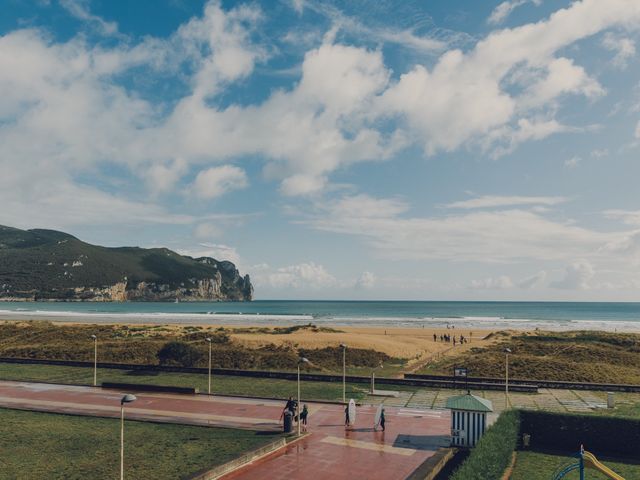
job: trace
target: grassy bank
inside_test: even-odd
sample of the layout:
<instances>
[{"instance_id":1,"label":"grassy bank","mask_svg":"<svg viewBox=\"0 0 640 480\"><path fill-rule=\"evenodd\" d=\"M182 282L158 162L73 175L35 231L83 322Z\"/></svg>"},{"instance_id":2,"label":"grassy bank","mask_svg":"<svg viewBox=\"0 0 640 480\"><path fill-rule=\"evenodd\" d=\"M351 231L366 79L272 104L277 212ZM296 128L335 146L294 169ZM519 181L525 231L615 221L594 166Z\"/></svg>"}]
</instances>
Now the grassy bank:
<instances>
[{"instance_id":1,"label":"grassy bank","mask_svg":"<svg viewBox=\"0 0 640 480\"><path fill-rule=\"evenodd\" d=\"M576 462L577 459L567 456L529 451L520 451L517 455L516 465L510 480L549 480L552 476L558 467ZM640 478L640 465L636 464L622 463L618 461L613 461L598 457L598 460L617 473L627 479L633 479ZM591 469L587 469L586 477L590 480L607 480L607 477L601 473ZM567 480L579 480L579 475L578 471L574 471L564 477Z\"/></svg>"},{"instance_id":2,"label":"grassy bank","mask_svg":"<svg viewBox=\"0 0 640 480\"><path fill-rule=\"evenodd\" d=\"M640 335L585 331L576 332L550 332L516 333L500 332L493 335L497 342L481 348L473 348L469 351L445 358L422 369L420 373L434 373L450 375L454 366L465 365L468 369L470 376L504 377L505 348L510 348L509 374L513 378L591 382L600 383L623 383L636 384L640 383Z\"/></svg>"},{"instance_id":3,"label":"grassy bank","mask_svg":"<svg viewBox=\"0 0 640 480\"><path fill-rule=\"evenodd\" d=\"M0 380L29 381L40 381L67 384L91 384L93 380L93 368L59 366L0 363ZM296 382L288 380L229 376L213 376L212 388L214 393L223 394L285 398L296 393ZM117 382L196 387L202 392L207 392L207 375L196 374L140 371L110 369L98 369L98 382ZM302 382L301 391L304 398L320 400L342 400L342 384L338 382ZM368 384L347 384L347 398L362 399L368 390Z\"/></svg>"},{"instance_id":4,"label":"grassy bank","mask_svg":"<svg viewBox=\"0 0 640 480\"><path fill-rule=\"evenodd\" d=\"M11 410L0 408L0 477L18 479L46 478L51 479L94 479L117 478L119 474L119 420ZM222 464L253 448L263 445L274 438L249 431L127 421L125 427L125 466L127 478L144 479L175 479L211 466Z\"/></svg>"},{"instance_id":5,"label":"grassy bank","mask_svg":"<svg viewBox=\"0 0 640 480\"><path fill-rule=\"evenodd\" d=\"M205 367L208 361L208 345L205 339L212 339L212 363L219 368L294 370L301 355L311 360L302 367L307 370L329 373L342 371L343 351L337 346L309 349L303 349L293 342L282 343L282 339L302 330L311 334L332 333L341 333L336 330L311 325L269 328L230 328L201 326L155 325L60 325L44 321L0 322L0 357L93 361L94 347L91 335L96 335L99 340L99 361L156 365L160 362L159 354L169 342L178 342L187 346L190 352L188 366ZM373 368L383 365L387 374L395 373L405 364L404 360L394 358L372 349L347 348L346 361L350 373L368 373ZM280 344L268 343L253 348L233 339L232 335L239 332L272 336L280 340Z\"/></svg>"}]
</instances>

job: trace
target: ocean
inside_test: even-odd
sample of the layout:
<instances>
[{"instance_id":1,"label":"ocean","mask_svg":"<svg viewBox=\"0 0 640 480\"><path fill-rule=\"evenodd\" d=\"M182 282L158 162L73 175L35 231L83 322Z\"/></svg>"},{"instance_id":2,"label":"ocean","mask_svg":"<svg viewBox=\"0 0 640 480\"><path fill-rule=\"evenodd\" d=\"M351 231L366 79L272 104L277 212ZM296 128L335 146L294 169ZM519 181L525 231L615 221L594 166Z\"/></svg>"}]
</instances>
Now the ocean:
<instances>
[{"instance_id":1,"label":"ocean","mask_svg":"<svg viewBox=\"0 0 640 480\"><path fill-rule=\"evenodd\" d=\"M184 302L180 303L132 302L119 303L39 302L0 302L0 318L45 319L55 321L72 321L92 323L107 322L242 325L290 325L312 323L317 325L386 327L443 328L448 325L469 328L500 328L572 330L583 329L640 331L640 303L553 302L381 301L312 301L259 300L245 303L225 302Z\"/></svg>"}]
</instances>

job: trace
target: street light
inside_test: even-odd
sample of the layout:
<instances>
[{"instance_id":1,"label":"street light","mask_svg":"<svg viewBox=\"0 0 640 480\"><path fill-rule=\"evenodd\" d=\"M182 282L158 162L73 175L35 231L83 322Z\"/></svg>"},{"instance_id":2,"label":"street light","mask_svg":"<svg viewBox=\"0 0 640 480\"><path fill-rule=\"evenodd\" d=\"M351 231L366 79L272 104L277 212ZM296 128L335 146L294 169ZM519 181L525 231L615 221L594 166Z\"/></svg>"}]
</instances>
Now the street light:
<instances>
[{"instance_id":1,"label":"street light","mask_svg":"<svg viewBox=\"0 0 640 480\"><path fill-rule=\"evenodd\" d=\"M134 395L130 394L125 394L121 400L121 431L120 454L120 479L124 480L124 404L133 402L137 399Z\"/></svg>"},{"instance_id":2,"label":"street light","mask_svg":"<svg viewBox=\"0 0 640 480\"><path fill-rule=\"evenodd\" d=\"M209 346L208 368L208 394L211 395L211 381L212 359L212 339L208 337L205 339Z\"/></svg>"},{"instance_id":3,"label":"street light","mask_svg":"<svg viewBox=\"0 0 640 480\"><path fill-rule=\"evenodd\" d=\"M346 403L346 351L347 345L343 343L339 345L341 346L343 350L343 403Z\"/></svg>"},{"instance_id":4,"label":"street light","mask_svg":"<svg viewBox=\"0 0 640 480\"><path fill-rule=\"evenodd\" d=\"M511 349L507 348L504 349L505 357L505 390L506 400L508 403L508 389L509 369L509 354L512 353ZM506 407L508 406L507 404Z\"/></svg>"},{"instance_id":5,"label":"street light","mask_svg":"<svg viewBox=\"0 0 640 480\"><path fill-rule=\"evenodd\" d=\"M301 421L300 417L301 407L300 381L300 365L304 363L309 363L309 360L307 358L301 357L298 362L297 367L297 391L298 409L298 413L297 418L298 416L297 427L297 435L300 436L301 432L301 424L300 426Z\"/></svg>"},{"instance_id":6,"label":"street light","mask_svg":"<svg viewBox=\"0 0 640 480\"><path fill-rule=\"evenodd\" d=\"M94 341L94 372L93 387L97 386L97 337L94 333L94 335L91 335L91 337Z\"/></svg>"}]
</instances>

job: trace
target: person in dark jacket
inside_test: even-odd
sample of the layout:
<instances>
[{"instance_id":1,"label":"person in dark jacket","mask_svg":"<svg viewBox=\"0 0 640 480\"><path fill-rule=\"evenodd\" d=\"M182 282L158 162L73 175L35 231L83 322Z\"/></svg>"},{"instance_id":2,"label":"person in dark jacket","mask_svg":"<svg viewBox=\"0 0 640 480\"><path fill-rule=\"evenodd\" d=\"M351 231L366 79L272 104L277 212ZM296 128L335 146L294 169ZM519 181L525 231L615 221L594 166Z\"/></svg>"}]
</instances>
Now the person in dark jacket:
<instances>
[{"instance_id":1,"label":"person in dark jacket","mask_svg":"<svg viewBox=\"0 0 640 480\"><path fill-rule=\"evenodd\" d=\"M381 411L380 422L380 426L383 432L385 431L385 420L386 422L385 416L385 412L384 407Z\"/></svg>"}]
</instances>

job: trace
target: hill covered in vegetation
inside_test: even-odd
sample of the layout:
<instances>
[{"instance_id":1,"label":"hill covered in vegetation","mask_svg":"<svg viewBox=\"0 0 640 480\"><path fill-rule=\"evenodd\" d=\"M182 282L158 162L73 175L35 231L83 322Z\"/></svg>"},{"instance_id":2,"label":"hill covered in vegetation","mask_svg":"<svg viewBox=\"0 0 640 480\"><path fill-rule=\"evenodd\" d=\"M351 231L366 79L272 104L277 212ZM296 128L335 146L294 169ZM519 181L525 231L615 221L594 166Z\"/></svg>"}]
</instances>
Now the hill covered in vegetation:
<instances>
[{"instance_id":1,"label":"hill covered in vegetation","mask_svg":"<svg viewBox=\"0 0 640 480\"><path fill-rule=\"evenodd\" d=\"M150 248L128 247L110 248L89 244L63 232L42 229L26 230L0 226L0 300L137 301L190 300L222 300L247 301L252 299L253 288L248 275L241 276L233 263L205 257L195 258L180 255L166 248Z\"/></svg>"}]
</instances>

